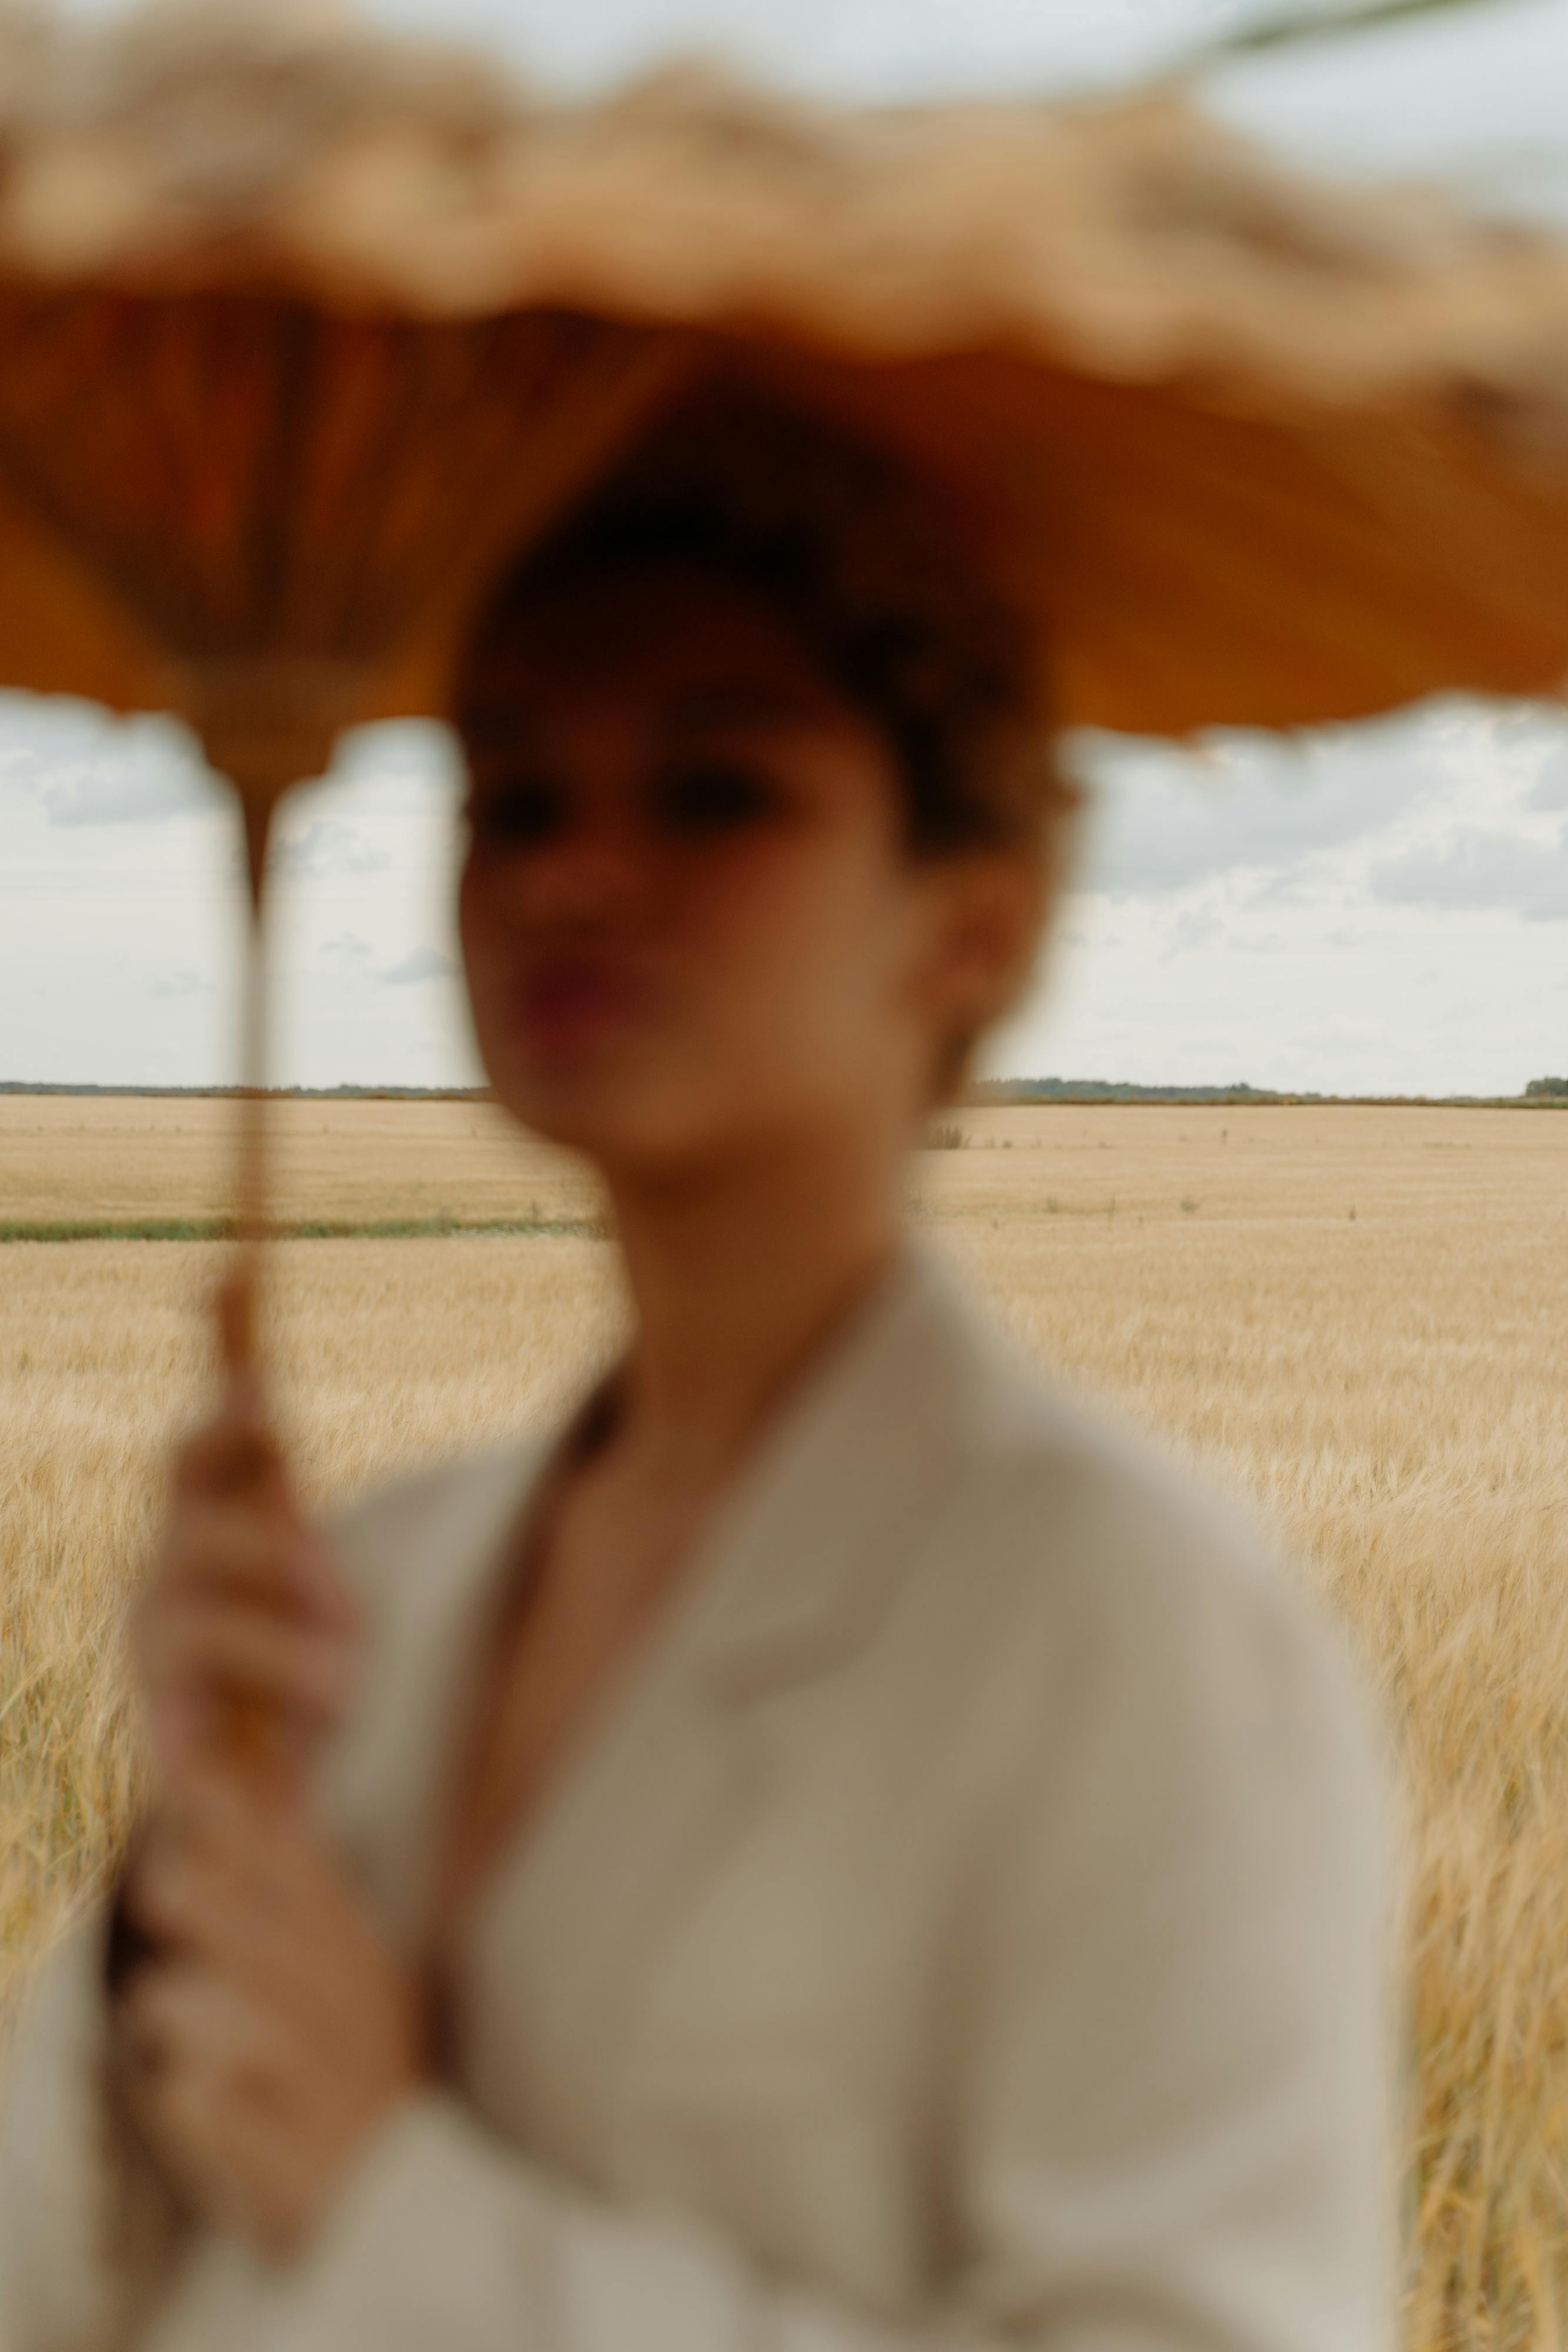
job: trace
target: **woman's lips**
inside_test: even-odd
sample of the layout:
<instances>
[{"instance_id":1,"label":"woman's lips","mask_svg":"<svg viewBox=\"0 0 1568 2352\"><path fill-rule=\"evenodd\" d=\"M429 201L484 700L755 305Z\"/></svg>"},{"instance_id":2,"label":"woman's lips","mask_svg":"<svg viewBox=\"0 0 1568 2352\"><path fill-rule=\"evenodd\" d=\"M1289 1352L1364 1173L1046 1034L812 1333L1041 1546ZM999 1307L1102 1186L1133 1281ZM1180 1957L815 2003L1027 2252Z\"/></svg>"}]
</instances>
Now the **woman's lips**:
<instances>
[{"instance_id":1,"label":"woman's lips","mask_svg":"<svg viewBox=\"0 0 1568 2352\"><path fill-rule=\"evenodd\" d=\"M615 965L588 958L562 957L537 966L522 982L517 1000L521 1027L529 1045L550 1055L572 1051L601 1042L607 1034L630 1023L644 1008L646 990L632 972Z\"/></svg>"}]
</instances>

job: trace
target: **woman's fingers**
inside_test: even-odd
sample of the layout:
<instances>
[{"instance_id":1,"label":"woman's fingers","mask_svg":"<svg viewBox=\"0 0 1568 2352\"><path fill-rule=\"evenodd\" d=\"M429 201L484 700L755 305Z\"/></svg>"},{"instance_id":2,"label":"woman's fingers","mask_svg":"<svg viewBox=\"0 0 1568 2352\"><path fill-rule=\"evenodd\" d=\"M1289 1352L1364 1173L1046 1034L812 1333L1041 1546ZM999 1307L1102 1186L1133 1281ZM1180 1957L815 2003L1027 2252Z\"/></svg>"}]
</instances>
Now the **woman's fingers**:
<instances>
[{"instance_id":1,"label":"woman's fingers","mask_svg":"<svg viewBox=\"0 0 1568 2352\"><path fill-rule=\"evenodd\" d=\"M291 2015L323 2046L340 2051L353 2039L369 1986L377 1981L373 1936L342 1878L341 1865L293 1816L254 1802L231 1780L198 1772L170 1805L127 1887L126 1901L134 1922L166 1949L183 1951L241 1986L272 2011Z\"/></svg>"},{"instance_id":2,"label":"woman's fingers","mask_svg":"<svg viewBox=\"0 0 1568 2352\"><path fill-rule=\"evenodd\" d=\"M350 1706L361 1651L360 1611L326 1544L307 1526L267 1504L190 1497L177 1503L165 1542L162 1567L145 1590L133 1613L132 1640L153 1748L167 1777L233 1745L235 1701L258 1716L282 1785L298 1782L324 1733L335 1728Z\"/></svg>"},{"instance_id":3,"label":"woman's fingers","mask_svg":"<svg viewBox=\"0 0 1568 2352\"><path fill-rule=\"evenodd\" d=\"M290 2176L298 2169L298 2149L286 2125L301 2053L282 2022L236 1984L198 1962L174 1961L143 1971L121 2002L116 2026L128 2063L126 2079L131 2109L147 2141L186 2200L219 2225L247 2235L274 2252L286 2252L295 2221Z\"/></svg>"},{"instance_id":4,"label":"woman's fingers","mask_svg":"<svg viewBox=\"0 0 1568 2352\"><path fill-rule=\"evenodd\" d=\"M167 1532L161 1573L149 1599L152 1606L164 1593L203 1591L214 1598L261 1600L345 1633L355 1630L358 1616L352 1598L326 1546L303 1521L251 1505L192 1498L178 1508Z\"/></svg>"},{"instance_id":5,"label":"woman's fingers","mask_svg":"<svg viewBox=\"0 0 1568 2352\"><path fill-rule=\"evenodd\" d=\"M131 1917L162 1952L182 1955L185 1967L209 1971L273 2017L314 2019L320 2014L318 1958L287 1906L279 1903L249 1850L243 1858L202 1850L172 1829L153 1841L126 1887L124 1901ZM171 1960L148 1970L149 1978L180 1978L178 1965Z\"/></svg>"},{"instance_id":6,"label":"woman's fingers","mask_svg":"<svg viewBox=\"0 0 1568 2352\"><path fill-rule=\"evenodd\" d=\"M253 1367L231 1350L228 1387L218 1412L180 1448L173 1465L169 1518L159 1568L134 1612L133 1637L154 1752L167 1779L217 1753L245 1760L278 1792L302 1790L322 1732L336 1726L350 1704L360 1625L358 1608L327 1546L307 1522L299 1505Z\"/></svg>"},{"instance_id":7,"label":"woman's fingers","mask_svg":"<svg viewBox=\"0 0 1568 2352\"><path fill-rule=\"evenodd\" d=\"M308 2049L263 2004L201 1962L168 1962L145 1973L122 2003L118 2026L128 2063L126 2077L131 2109L150 2147L188 2203L210 2221L277 2256L292 2251L308 2224L309 2203L301 2197L301 2176L312 2150L302 2147L297 2110L308 2079Z\"/></svg>"},{"instance_id":8,"label":"woman's fingers","mask_svg":"<svg viewBox=\"0 0 1568 2352\"><path fill-rule=\"evenodd\" d=\"M361 1653L357 1608L325 1545L313 1532L254 1506L189 1500L177 1510L166 1541L163 1568L142 1594L133 1616L132 1638L153 1748L166 1776L179 1774L233 1741L235 1701L259 1710L281 1785L298 1782L319 1738L343 1719L350 1704Z\"/></svg>"},{"instance_id":9,"label":"woman's fingers","mask_svg":"<svg viewBox=\"0 0 1568 2352\"><path fill-rule=\"evenodd\" d=\"M349 2161L392 2105L423 2077L424 2053L418 1989L372 1919L339 1859L302 1814L271 1807L235 1777L202 1770L172 1790L146 1833L126 1895L134 1918L152 1931L156 1954L131 1981L120 2021L129 2086L151 2145L198 2208L257 2243L299 2237L329 2210Z\"/></svg>"},{"instance_id":10,"label":"woman's fingers","mask_svg":"<svg viewBox=\"0 0 1568 2352\"><path fill-rule=\"evenodd\" d=\"M120 2004L120 2029L123 2045L139 2069L148 2074L179 2063L197 2062L207 2074L234 2084L265 2085L284 2076L292 2062L295 2045L275 2013L250 1997L242 1984L197 1960L171 1959L140 1971Z\"/></svg>"},{"instance_id":11,"label":"woman's fingers","mask_svg":"<svg viewBox=\"0 0 1568 2352\"><path fill-rule=\"evenodd\" d=\"M169 1690L249 1697L314 1726L332 1725L345 1713L352 1694L356 1657L340 1633L255 1604L194 1595L172 1595L144 1620L140 1646L143 1675L154 1695Z\"/></svg>"}]
</instances>

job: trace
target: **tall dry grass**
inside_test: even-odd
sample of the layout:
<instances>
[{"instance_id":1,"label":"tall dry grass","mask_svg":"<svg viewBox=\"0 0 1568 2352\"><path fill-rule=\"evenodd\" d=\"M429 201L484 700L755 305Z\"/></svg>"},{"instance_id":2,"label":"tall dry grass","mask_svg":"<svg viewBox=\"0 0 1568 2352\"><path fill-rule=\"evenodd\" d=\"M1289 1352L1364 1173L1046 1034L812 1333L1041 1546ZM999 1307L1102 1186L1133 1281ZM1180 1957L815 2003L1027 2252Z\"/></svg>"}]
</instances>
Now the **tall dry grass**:
<instances>
[{"instance_id":1,"label":"tall dry grass","mask_svg":"<svg viewBox=\"0 0 1568 2352\"><path fill-rule=\"evenodd\" d=\"M990 1113L966 1118L969 1147L919 1155L916 1213L1030 1349L1263 1500L1352 1630L1386 1704L1407 1787L1409 2352L1551 2352L1568 2344L1568 1433L1563 1311L1568 1123L1550 1114L1115 1108ZM121 1605L149 1546L167 1432L194 1410L205 1373L201 1307L219 1257L204 1244L84 1244L0 1247L0 1966L12 1984L64 1907L99 1875L121 1832L137 1768L117 1642ZM308 1490L323 1502L410 1460L467 1447L549 1417L618 1318L611 1250L582 1239L295 1243L279 1253L280 1387ZM580 1210L583 1180L545 1153L517 1154L463 1106L291 1106L284 1157L302 1203L339 1216ZM222 1207L224 1114L218 1106L0 1103L0 1214L202 1213Z\"/></svg>"}]
</instances>

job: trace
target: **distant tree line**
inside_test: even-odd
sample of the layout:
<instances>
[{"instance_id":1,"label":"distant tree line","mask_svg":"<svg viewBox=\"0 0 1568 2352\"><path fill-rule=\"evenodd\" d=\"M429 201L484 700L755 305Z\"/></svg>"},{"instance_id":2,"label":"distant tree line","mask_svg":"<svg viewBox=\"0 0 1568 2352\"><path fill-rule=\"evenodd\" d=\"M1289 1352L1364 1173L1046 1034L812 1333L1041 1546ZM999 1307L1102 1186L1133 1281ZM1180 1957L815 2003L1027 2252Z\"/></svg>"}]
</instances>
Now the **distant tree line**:
<instances>
[{"instance_id":1,"label":"distant tree line","mask_svg":"<svg viewBox=\"0 0 1568 2352\"><path fill-rule=\"evenodd\" d=\"M0 1081L0 1097L11 1095L151 1098L232 1098L247 1090L233 1085L191 1086L120 1085L50 1082ZM413 1099L472 1102L489 1099L489 1088L373 1086L346 1082L329 1087L279 1087L264 1089L269 1098L318 1100L350 1099Z\"/></svg>"},{"instance_id":2,"label":"distant tree line","mask_svg":"<svg viewBox=\"0 0 1568 2352\"><path fill-rule=\"evenodd\" d=\"M978 1081L970 1091L977 1103L1022 1103L1054 1100L1249 1103L1322 1100L1322 1097L1303 1094L1288 1096L1272 1090L1256 1088L1246 1082L1207 1086L1146 1085L1134 1082L1045 1077Z\"/></svg>"},{"instance_id":3,"label":"distant tree line","mask_svg":"<svg viewBox=\"0 0 1568 2352\"><path fill-rule=\"evenodd\" d=\"M1362 1102L1506 1105L1521 1101L1568 1100L1568 1077L1544 1076L1529 1081L1519 1097L1346 1096L1256 1087L1245 1081L1207 1086L1160 1085L1091 1078L1026 1077L977 1081L967 1088L965 1099L974 1106L1059 1102L1131 1102L1268 1106ZM79 1084L0 1080L0 1096L31 1096L177 1098L230 1098L246 1091L234 1086L196 1087ZM471 1103L490 1100L489 1088L399 1087L344 1083L329 1087L284 1087L267 1089L268 1096L282 1099L434 1100Z\"/></svg>"},{"instance_id":4,"label":"distant tree line","mask_svg":"<svg viewBox=\"0 0 1568 2352\"><path fill-rule=\"evenodd\" d=\"M1228 1085L1188 1086L1049 1077L979 1080L968 1088L967 1099L973 1106L1060 1102L1134 1102L1203 1105L1267 1106L1363 1103L1368 1104L1502 1107L1524 1101L1568 1101L1568 1078L1545 1077L1530 1081L1520 1096L1501 1096L1337 1095L1311 1091L1260 1088L1241 1080Z\"/></svg>"}]
</instances>

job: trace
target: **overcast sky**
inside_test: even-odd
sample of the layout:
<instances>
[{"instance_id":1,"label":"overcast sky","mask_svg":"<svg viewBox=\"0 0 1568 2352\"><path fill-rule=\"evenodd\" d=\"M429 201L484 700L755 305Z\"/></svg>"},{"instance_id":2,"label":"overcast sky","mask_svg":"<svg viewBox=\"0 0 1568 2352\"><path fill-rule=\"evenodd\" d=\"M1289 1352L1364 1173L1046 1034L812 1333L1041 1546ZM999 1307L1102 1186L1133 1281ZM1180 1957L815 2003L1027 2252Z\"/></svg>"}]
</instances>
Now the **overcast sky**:
<instances>
[{"instance_id":1,"label":"overcast sky","mask_svg":"<svg viewBox=\"0 0 1568 2352\"><path fill-rule=\"evenodd\" d=\"M993 1066L1007 1072L1373 1091L1509 1091L1568 1064L1568 721L1537 708L1451 702L1296 744L1227 737L1197 754L1100 739L1075 747L1096 803L1082 866L1040 989L997 1046ZM87 706L0 696L0 1079L204 1083L230 1076L239 899L231 819L176 729L160 720L113 721ZM1264 7L1212 0L376 0L380 20L483 38L558 87L603 85L674 47L718 49L755 70L856 99L1082 88L1145 73ZM278 1075L287 1081L437 1083L473 1076L448 920L455 765L439 729L371 730L346 744L331 782L299 796L284 824L277 901L280 982ZM1481 0L1459 16L1248 58L1208 82L1209 101L1258 134L1342 175L1441 174L1500 208L1568 222L1568 0Z\"/></svg>"}]
</instances>

